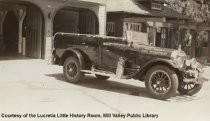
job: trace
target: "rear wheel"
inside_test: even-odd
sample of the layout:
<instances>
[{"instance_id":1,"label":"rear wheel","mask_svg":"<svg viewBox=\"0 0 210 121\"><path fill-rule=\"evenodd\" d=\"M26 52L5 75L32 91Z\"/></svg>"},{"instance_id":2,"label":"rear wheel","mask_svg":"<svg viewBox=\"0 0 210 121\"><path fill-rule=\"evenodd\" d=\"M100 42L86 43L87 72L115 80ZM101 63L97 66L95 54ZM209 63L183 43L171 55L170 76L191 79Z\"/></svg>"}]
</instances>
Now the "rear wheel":
<instances>
[{"instance_id":1,"label":"rear wheel","mask_svg":"<svg viewBox=\"0 0 210 121\"><path fill-rule=\"evenodd\" d=\"M193 82L188 83L184 82L182 82L179 84L178 91L181 95L187 95L191 96L199 92L203 85L203 83L199 84L197 84Z\"/></svg>"},{"instance_id":2,"label":"rear wheel","mask_svg":"<svg viewBox=\"0 0 210 121\"><path fill-rule=\"evenodd\" d=\"M171 69L165 66L160 65L152 67L147 73L146 76L145 85L147 89L151 95L153 97L159 99L167 99L175 95L176 92L178 87L178 78L176 73Z\"/></svg>"},{"instance_id":3,"label":"rear wheel","mask_svg":"<svg viewBox=\"0 0 210 121\"><path fill-rule=\"evenodd\" d=\"M80 71L81 70L81 66L77 58L73 57L68 57L65 61L63 66L63 70L65 78L70 82L73 83L77 83L80 79L82 75Z\"/></svg>"},{"instance_id":4,"label":"rear wheel","mask_svg":"<svg viewBox=\"0 0 210 121\"><path fill-rule=\"evenodd\" d=\"M98 74L94 75L99 79L102 80L106 80L110 78L108 76L96 75Z\"/></svg>"}]
</instances>

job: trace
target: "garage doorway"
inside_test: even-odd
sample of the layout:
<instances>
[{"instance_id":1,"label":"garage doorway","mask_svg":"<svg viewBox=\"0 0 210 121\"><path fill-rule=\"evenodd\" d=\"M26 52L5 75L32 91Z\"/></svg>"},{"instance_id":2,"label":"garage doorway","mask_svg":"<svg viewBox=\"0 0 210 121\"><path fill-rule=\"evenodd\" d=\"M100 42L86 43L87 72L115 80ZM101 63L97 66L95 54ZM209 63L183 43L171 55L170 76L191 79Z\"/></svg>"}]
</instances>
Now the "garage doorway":
<instances>
[{"instance_id":1,"label":"garage doorway","mask_svg":"<svg viewBox=\"0 0 210 121\"><path fill-rule=\"evenodd\" d=\"M0 8L2 8L0 11L5 11L6 15L5 14L5 19L1 19L3 23L1 27L2 32L0 32L0 40L1 46L0 51L0 57L5 57L9 56L20 57L20 56L25 57L41 59L44 59L44 51L45 47L44 38L44 23L44 17L42 12L40 8L33 4L28 2L14 1L3 1L1 2L0 3Z\"/></svg>"},{"instance_id":2,"label":"garage doorway","mask_svg":"<svg viewBox=\"0 0 210 121\"><path fill-rule=\"evenodd\" d=\"M36 58L40 58L44 59L44 18L41 12L37 7L30 4L28 5L27 6L27 13L23 23L23 37L25 37L26 41L26 56L29 57Z\"/></svg>"},{"instance_id":3,"label":"garage doorway","mask_svg":"<svg viewBox=\"0 0 210 121\"><path fill-rule=\"evenodd\" d=\"M54 34L57 32L78 33L83 34L99 34L99 25L98 20L94 12L90 10L82 8L68 7L67 7L60 9L56 14L54 20L53 26Z\"/></svg>"},{"instance_id":4,"label":"garage doorway","mask_svg":"<svg viewBox=\"0 0 210 121\"><path fill-rule=\"evenodd\" d=\"M9 11L7 14L3 24L3 32L4 48L4 54L1 56L6 56L4 55L11 56L16 56L18 53L18 21L13 11Z\"/></svg>"}]
</instances>

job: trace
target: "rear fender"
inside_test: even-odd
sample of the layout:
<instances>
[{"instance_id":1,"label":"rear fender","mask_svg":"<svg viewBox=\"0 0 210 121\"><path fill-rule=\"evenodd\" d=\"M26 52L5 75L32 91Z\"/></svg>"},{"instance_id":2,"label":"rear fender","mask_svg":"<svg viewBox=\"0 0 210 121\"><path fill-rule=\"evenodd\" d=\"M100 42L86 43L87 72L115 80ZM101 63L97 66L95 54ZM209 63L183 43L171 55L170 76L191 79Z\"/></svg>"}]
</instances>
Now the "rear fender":
<instances>
[{"instance_id":1,"label":"rear fender","mask_svg":"<svg viewBox=\"0 0 210 121\"><path fill-rule=\"evenodd\" d=\"M84 58L81 52L77 50L73 49L67 49L62 55L61 61L61 65L63 65L65 60L69 57L72 56L74 56L78 59L81 66L81 69L84 69L85 67Z\"/></svg>"}]
</instances>

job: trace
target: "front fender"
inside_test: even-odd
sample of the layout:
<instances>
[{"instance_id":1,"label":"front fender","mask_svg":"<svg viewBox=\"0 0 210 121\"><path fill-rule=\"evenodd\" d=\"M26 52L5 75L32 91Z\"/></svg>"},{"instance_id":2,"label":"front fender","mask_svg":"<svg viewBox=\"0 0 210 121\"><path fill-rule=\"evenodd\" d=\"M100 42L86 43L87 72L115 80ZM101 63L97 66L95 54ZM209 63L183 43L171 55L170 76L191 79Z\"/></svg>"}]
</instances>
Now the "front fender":
<instances>
[{"instance_id":1,"label":"front fender","mask_svg":"<svg viewBox=\"0 0 210 121\"><path fill-rule=\"evenodd\" d=\"M175 69L179 69L177 65L171 60L167 59L158 58L154 59L150 61L149 61L141 67L140 68L139 72L133 77L137 79L140 77L141 77L146 74L146 73L152 66L159 65L164 65Z\"/></svg>"},{"instance_id":2,"label":"front fender","mask_svg":"<svg viewBox=\"0 0 210 121\"><path fill-rule=\"evenodd\" d=\"M146 63L143 67L144 68L150 66L152 64L159 63L163 63L168 65L174 68L177 68L178 70L178 67L172 60L168 59L167 59L158 58L154 59Z\"/></svg>"}]
</instances>

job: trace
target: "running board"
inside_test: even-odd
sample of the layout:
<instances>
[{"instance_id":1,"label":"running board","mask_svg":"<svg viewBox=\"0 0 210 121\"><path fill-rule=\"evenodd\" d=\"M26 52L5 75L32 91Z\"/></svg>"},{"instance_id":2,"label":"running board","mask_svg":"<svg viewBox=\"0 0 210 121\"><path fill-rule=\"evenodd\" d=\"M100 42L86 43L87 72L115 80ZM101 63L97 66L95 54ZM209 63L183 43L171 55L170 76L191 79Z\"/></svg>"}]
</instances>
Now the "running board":
<instances>
[{"instance_id":1,"label":"running board","mask_svg":"<svg viewBox=\"0 0 210 121\"><path fill-rule=\"evenodd\" d=\"M107 72L103 72L105 71L100 72L96 71L85 70L81 70L81 72L85 73L94 74L98 75L111 77L116 78L117 76L113 73L109 72L111 73Z\"/></svg>"}]
</instances>

